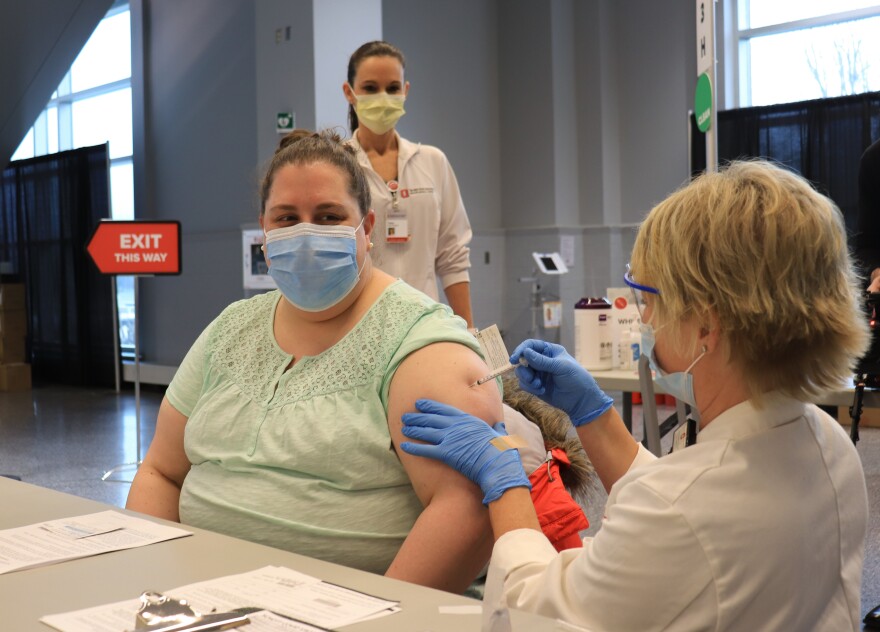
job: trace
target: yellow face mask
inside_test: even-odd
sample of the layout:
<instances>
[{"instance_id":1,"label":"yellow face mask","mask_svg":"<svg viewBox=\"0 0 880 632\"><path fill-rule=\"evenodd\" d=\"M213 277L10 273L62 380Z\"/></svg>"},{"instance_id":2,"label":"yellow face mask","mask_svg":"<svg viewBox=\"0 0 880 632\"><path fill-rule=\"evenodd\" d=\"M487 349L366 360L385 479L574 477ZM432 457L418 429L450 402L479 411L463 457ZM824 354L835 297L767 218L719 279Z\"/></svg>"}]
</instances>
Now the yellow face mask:
<instances>
[{"instance_id":1,"label":"yellow face mask","mask_svg":"<svg viewBox=\"0 0 880 632\"><path fill-rule=\"evenodd\" d=\"M404 106L405 96L401 95L390 95L384 92L377 94L355 95L357 99L355 109L359 122L372 132L378 135L384 134L393 128L398 120L405 114Z\"/></svg>"}]
</instances>

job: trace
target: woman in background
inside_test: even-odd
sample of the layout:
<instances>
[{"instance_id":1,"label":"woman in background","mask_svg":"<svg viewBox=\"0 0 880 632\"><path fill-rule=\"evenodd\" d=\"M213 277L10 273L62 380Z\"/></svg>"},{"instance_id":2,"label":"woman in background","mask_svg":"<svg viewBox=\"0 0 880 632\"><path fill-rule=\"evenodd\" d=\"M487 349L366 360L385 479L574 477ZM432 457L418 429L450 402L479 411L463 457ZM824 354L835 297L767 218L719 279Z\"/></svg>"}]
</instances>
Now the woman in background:
<instances>
[{"instance_id":1,"label":"woman in background","mask_svg":"<svg viewBox=\"0 0 880 632\"><path fill-rule=\"evenodd\" d=\"M358 162L366 173L376 214L373 259L375 265L392 276L401 279L436 300L438 278L452 311L473 327L469 278L469 244L472 234L455 175L445 155L438 148L408 141L395 132L395 124L404 113L404 103L410 86L404 77L405 59L400 50L384 41L374 41L362 45L351 56L343 92L349 104L350 144L357 150Z\"/></svg>"}]
</instances>

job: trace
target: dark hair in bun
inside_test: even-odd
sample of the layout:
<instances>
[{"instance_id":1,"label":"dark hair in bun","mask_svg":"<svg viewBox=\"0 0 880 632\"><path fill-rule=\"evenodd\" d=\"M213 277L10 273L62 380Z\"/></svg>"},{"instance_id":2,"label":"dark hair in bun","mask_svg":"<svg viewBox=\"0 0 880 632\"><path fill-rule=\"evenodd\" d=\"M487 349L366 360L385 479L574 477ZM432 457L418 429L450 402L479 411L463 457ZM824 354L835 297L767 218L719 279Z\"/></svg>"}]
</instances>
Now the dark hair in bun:
<instances>
[{"instance_id":1,"label":"dark hair in bun","mask_svg":"<svg viewBox=\"0 0 880 632\"><path fill-rule=\"evenodd\" d=\"M307 165L322 162L338 167L346 176L348 184L348 191L357 202L362 216L367 213L371 205L371 197L364 173L357 161L356 150L345 143L337 133L331 130L325 130L318 132L302 129L295 129L282 138L262 180L260 187L261 215L265 212L265 205L277 171L286 165Z\"/></svg>"}]
</instances>

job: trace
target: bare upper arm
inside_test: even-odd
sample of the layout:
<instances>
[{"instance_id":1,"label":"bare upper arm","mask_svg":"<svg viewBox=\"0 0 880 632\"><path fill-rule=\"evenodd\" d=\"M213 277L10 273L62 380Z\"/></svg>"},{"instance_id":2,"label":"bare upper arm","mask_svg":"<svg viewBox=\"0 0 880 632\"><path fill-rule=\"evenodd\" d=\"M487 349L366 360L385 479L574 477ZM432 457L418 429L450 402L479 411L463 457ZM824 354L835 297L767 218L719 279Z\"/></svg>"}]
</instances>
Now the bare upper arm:
<instances>
[{"instance_id":1,"label":"bare upper arm","mask_svg":"<svg viewBox=\"0 0 880 632\"><path fill-rule=\"evenodd\" d=\"M161 403L158 415L155 433L148 451L144 458L144 465L151 467L180 487L191 466L184 449L184 434L187 417L172 406L166 396Z\"/></svg>"},{"instance_id":2,"label":"bare upper arm","mask_svg":"<svg viewBox=\"0 0 880 632\"><path fill-rule=\"evenodd\" d=\"M501 395L494 381L478 386L470 387L475 381L489 372L487 365L475 352L462 344L444 342L429 345L411 354L401 363L392 380L389 393L388 424L393 444L419 498L425 506L439 490L453 488L465 489L472 494L480 493L464 476L452 470L441 462L409 455L400 449L400 442L407 440L402 434L401 414L416 411L415 402L419 399L432 399L448 404L493 424L502 419Z\"/></svg>"}]
</instances>

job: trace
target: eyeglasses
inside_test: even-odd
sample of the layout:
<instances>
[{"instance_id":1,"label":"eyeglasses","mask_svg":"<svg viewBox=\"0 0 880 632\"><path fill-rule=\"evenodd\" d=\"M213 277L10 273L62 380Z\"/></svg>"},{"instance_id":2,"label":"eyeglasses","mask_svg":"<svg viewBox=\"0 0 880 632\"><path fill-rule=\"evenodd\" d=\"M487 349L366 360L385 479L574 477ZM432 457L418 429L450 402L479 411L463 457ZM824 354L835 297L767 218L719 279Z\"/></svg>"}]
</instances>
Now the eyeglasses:
<instances>
[{"instance_id":1,"label":"eyeglasses","mask_svg":"<svg viewBox=\"0 0 880 632\"><path fill-rule=\"evenodd\" d=\"M639 311L641 320L644 321L644 311L646 307L644 296L645 293L649 293L659 295L660 291L656 288L639 284L633 280L629 264L626 264L626 271L624 275L624 282L629 286L632 291L635 303Z\"/></svg>"}]
</instances>

